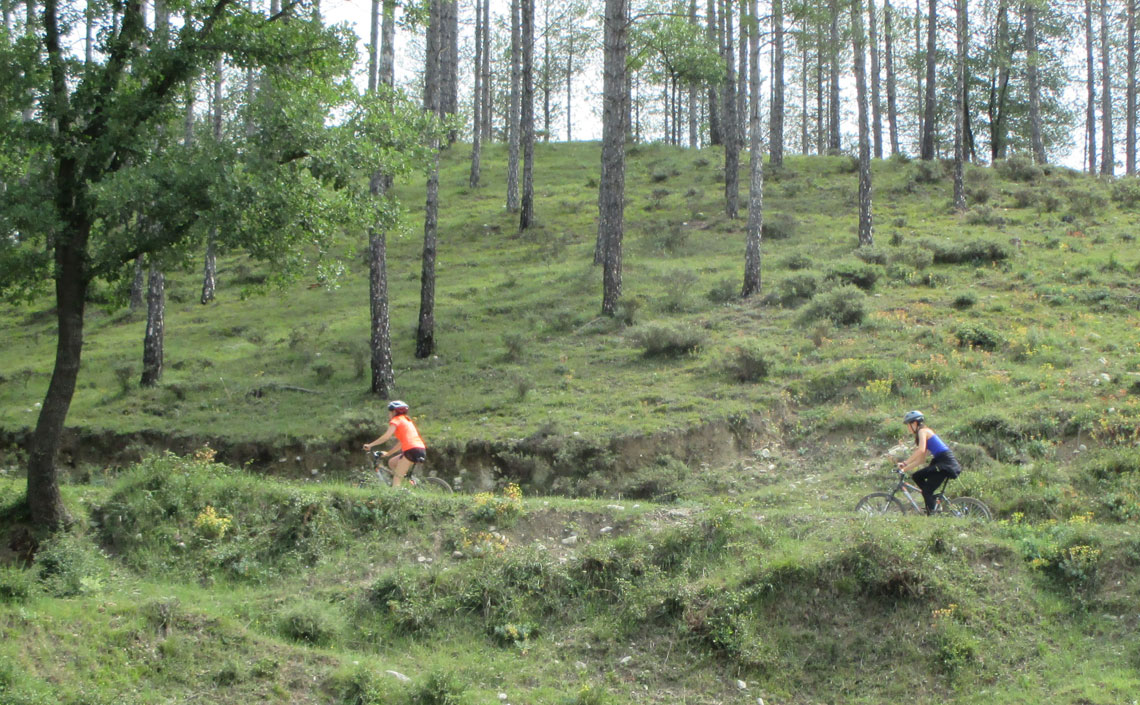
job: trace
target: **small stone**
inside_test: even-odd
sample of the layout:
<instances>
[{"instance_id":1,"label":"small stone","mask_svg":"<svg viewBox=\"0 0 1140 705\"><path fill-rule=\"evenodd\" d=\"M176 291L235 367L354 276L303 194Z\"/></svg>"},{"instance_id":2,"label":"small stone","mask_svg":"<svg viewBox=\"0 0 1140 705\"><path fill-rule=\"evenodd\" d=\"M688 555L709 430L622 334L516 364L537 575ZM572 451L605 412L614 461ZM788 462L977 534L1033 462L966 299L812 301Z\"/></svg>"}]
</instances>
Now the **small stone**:
<instances>
[{"instance_id":1,"label":"small stone","mask_svg":"<svg viewBox=\"0 0 1140 705\"><path fill-rule=\"evenodd\" d=\"M774 464L769 464L767 469L770 471L774 470L776 469L776 465Z\"/></svg>"},{"instance_id":2,"label":"small stone","mask_svg":"<svg viewBox=\"0 0 1140 705\"><path fill-rule=\"evenodd\" d=\"M605 526L600 529L600 533L603 534L607 534L612 532L613 531L613 527L609 526Z\"/></svg>"},{"instance_id":3,"label":"small stone","mask_svg":"<svg viewBox=\"0 0 1140 705\"><path fill-rule=\"evenodd\" d=\"M1081 451L1082 452L1089 450L1085 444L1080 444L1077 449Z\"/></svg>"},{"instance_id":4,"label":"small stone","mask_svg":"<svg viewBox=\"0 0 1140 705\"><path fill-rule=\"evenodd\" d=\"M620 659L619 663L622 665L626 665L632 661L632 656L626 656L621 659Z\"/></svg>"},{"instance_id":5,"label":"small stone","mask_svg":"<svg viewBox=\"0 0 1140 705\"><path fill-rule=\"evenodd\" d=\"M615 511L622 511L626 508L622 505L615 504L606 505L607 509Z\"/></svg>"},{"instance_id":6,"label":"small stone","mask_svg":"<svg viewBox=\"0 0 1140 705\"><path fill-rule=\"evenodd\" d=\"M319 472L320 471L316 468L314 468L310 470L311 474L311 475L316 476Z\"/></svg>"},{"instance_id":7,"label":"small stone","mask_svg":"<svg viewBox=\"0 0 1140 705\"><path fill-rule=\"evenodd\" d=\"M422 555L417 557L417 562L422 563L426 562L427 559L423 556Z\"/></svg>"},{"instance_id":8,"label":"small stone","mask_svg":"<svg viewBox=\"0 0 1140 705\"><path fill-rule=\"evenodd\" d=\"M761 450L760 454L762 458L767 459L771 457L771 453L770 449L766 448L765 448Z\"/></svg>"},{"instance_id":9,"label":"small stone","mask_svg":"<svg viewBox=\"0 0 1140 705\"><path fill-rule=\"evenodd\" d=\"M737 680L736 683L736 687L740 690L746 690L747 688L747 684L745 681L741 680Z\"/></svg>"},{"instance_id":10,"label":"small stone","mask_svg":"<svg viewBox=\"0 0 1140 705\"><path fill-rule=\"evenodd\" d=\"M574 664L575 668L580 671L583 671L587 669L587 664L582 661L576 661Z\"/></svg>"},{"instance_id":11,"label":"small stone","mask_svg":"<svg viewBox=\"0 0 1140 705\"><path fill-rule=\"evenodd\" d=\"M466 556L460 551L457 550L452 553L452 558L457 560L462 559Z\"/></svg>"},{"instance_id":12,"label":"small stone","mask_svg":"<svg viewBox=\"0 0 1140 705\"><path fill-rule=\"evenodd\" d=\"M765 703L762 697L757 697L757 705L765 705Z\"/></svg>"},{"instance_id":13,"label":"small stone","mask_svg":"<svg viewBox=\"0 0 1140 705\"><path fill-rule=\"evenodd\" d=\"M498 692L498 699L501 701L505 701L508 699L508 695L505 693L500 692L499 694Z\"/></svg>"},{"instance_id":14,"label":"small stone","mask_svg":"<svg viewBox=\"0 0 1140 705\"><path fill-rule=\"evenodd\" d=\"M578 536L575 534L562 539L561 538L561 543L564 545L572 546L577 544L578 540Z\"/></svg>"},{"instance_id":15,"label":"small stone","mask_svg":"<svg viewBox=\"0 0 1140 705\"><path fill-rule=\"evenodd\" d=\"M389 670L385 672L394 677L398 680L402 682L410 682L411 678L403 674L393 670Z\"/></svg>"}]
</instances>

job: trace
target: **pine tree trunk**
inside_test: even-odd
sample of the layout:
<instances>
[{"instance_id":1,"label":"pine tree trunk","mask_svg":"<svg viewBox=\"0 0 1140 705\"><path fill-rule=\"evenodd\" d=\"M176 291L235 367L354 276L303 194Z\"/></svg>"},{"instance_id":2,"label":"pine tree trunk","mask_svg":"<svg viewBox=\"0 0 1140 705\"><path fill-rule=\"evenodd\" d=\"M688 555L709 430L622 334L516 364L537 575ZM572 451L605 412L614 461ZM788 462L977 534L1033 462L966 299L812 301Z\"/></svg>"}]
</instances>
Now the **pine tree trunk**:
<instances>
[{"instance_id":1,"label":"pine tree trunk","mask_svg":"<svg viewBox=\"0 0 1140 705\"><path fill-rule=\"evenodd\" d=\"M1046 162L1042 133L1042 123L1040 105L1039 58L1036 34L1037 16L1037 9L1033 0L1028 0L1024 6L1025 37L1027 54L1027 77L1029 93L1029 113L1031 144L1031 149L1035 163L1042 164Z\"/></svg>"},{"instance_id":2,"label":"pine tree trunk","mask_svg":"<svg viewBox=\"0 0 1140 705\"><path fill-rule=\"evenodd\" d=\"M444 115L455 115L458 110L458 12L456 0L440 0L439 57L439 84L438 88L439 114ZM453 129L448 132L448 145L453 144L458 138L457 130Z\"/></svg>"},{"instance_id":3,"label":"pine tree trunk","mask_svg":"<svg viewBox=\"0 0 1140 705\"><path fill-rule=\"evenodd\" d=\"M25 0L25 21L24 32L29 39L36 40L36 31L37 23L36 4L35 0ZM34 120L35 116L35 111L34 107L29 107L22 110L21 117L24 122L30 122ZM34 91L29 88L29 96L34 98Z\"/></svg>"},{"instance_id":4,"label":"pine tree trunk","mask_svg":"<svg viewBox=\"0 0 1140 705\"><path fill-rule=\"evenodd\" d=\"M968 0L956 0L956 38L955 127L953 191L954 208L959 212L963 212L966 207L964 184L964 168L966 141L965 129L966 123L966 60L968 48L967 29L968 24L966 4Z\"/></svg>"},{"instance_id":5,"label":"pine tree trunk","mask_svg":"<svg viewBox=\"0 0 1140 705\"><path fill-rule=\"evenodd\" d=\"M933 160L935 156L936 79L936 60L937 4L936 0L929 0L927 20L926 71L924 108L925 112L923 123L921 155L922 160Z\"/></svg>"},{"instance_id":6,"label":"pine tree trunk","mask_svg":"<svg viewBox=\"0 0 1140 705\"><path fill-rule=\"evenodd\" d=\"M533 166L535 137L534 120L534 0L522 0L522 36L523 76L521 118L521 132L523 156L523 178L521 208L519 224L520 231L528 229L533 224L534 214Z\"/></svg>"},{"instance_id":7,"label":"pine tree trunk","mask_svg":"<svg viewBox=\"0 0 1140 705\"><path fill-rule=\"evenodd\" d=\"M698 114L698 91L696 83L690 83L688 87L687 96L688 102L687 106L688 112L688 145L690 149L696 149L699 145ZM699 27L697 15L697 7L696 0L690 0L689 11L689 21L695 27Z\"/></svg>"},{"instance_id":8,"label":"pine tree trunk","mask_svg":"<svg viewBox=\"0 0 1140 705\"><path fill-rule=\"evenodd\" d=\"M749 67L749 116L750 160L749 197L744 276L741 296L748 297L761 293L761 244L763 217L763 166L760 109L759 30L758 24L754 21L748 25L747 41L750 56ZM757 18L757 0L749 0L749 16ZM774 21L780 11L773 7ZM781 0L775 0L775 4L779 4Z\"/></svg>"},{"instance_id":9,"label":"pine tree trunk","mask_svg":"<svg viewBox=\"0 0 1140 705\"><path fill-rule=\"evenodd\" d=\"M1087 100L1086 113L1087 155L1088 171L1091 175L1096 173L1097 152L1096 147L1096 107L1095 84L1095 67L1093 47L1094 42L1093 38L1092 9L1092 0L1085 0L1085 27L1086 49L1087 79Z\"/></svg>"},{"instance_id":10,"label":"pine tree trunk","mask_svg":"<svg viewBox=\"0 0 1140 705\"><path fill-rule=\"evenodd\" d=\"M707 96L710 138L709 143L714 146L723 144L720 116L720 107L721 97L719 85L715 84L709 87ZM717 46L723 45L719 28L719 20L717 16L717 8L715 0L707 0L707 22L706 37L710 45Z\"/></svg>"},{"instance_id":11,"label":"pine tree trunk","mask_svg":"<svg viewBox=\"0 0 1140 705\"><path fill-rule=\"evenodd\" d=\"M602 314L614 316L622 293L622 248L624 219L625 141L630 106L627 97L627 70L629 6L628 0L606 0L604 20L603 116L603 137L599 194L599 227L598 238L603 250L603 291Z\"/></svg>"},{"instance_id":12,"label":"pine tree trunk","mask_svg":"<svg viewBox=\"0 0 1140 705\"><path fill-rule=\"evenodd\" d=\"M825 55L824 30L822 22L816 24L816 64L815 69L816 109L816 154L821 155L826 152L826 137L827 133L826 126L824 88Z\"/></svg>"},{"instance_id":13,"label":"pine tree trunk","mask_svg":"<svg viewBox=\"0 0 1140 705\"><path fill-rule=\"evenodd\" d=\"M739 205L739 153L738 130L739 122L736 113L737 104L736 91L734 27L733 0L725 0L722 10L723 24L725 28L725 53L727 73L723 88L724 94L724 136L725 158L724 176L725 186L725 213L729 219L737 218Z\"/></svg>"},{"instance_id":14,"label":"pine tree trunk","mask_svg":"<svg viewBox=\"0 0 1140 705\"><path fill-rule=\"evenodd\" d=\"M915 45L914 49L915 91L916 121L916 137L915 144L918 148L920 155L924 129L925 107L924 103L925 97L924 75L925 69L925 59L922 40L922 0L915 0L914 31Z\"/></svg>"},{"instance_id":15,"label":"pine tree trunk","mask_svg":"<svg viewBox=\"0 0 1140 705\"><path fill-rule=\"evenodd\" d=\"M435 266L438 234L439 148L438 140L432 140L433 158L426 189L424 233L424 242L422 254L421 295L415 354L415 358L422 359L430 356L435 352L434 331ZM440 63L438 58L440 45L440 24L441 0L431 0L425 69L425 109L438 115L441 109L439 88L440 82Z\"/></svg>"},{"instance_id":16,"label":"pine tree trunk","mask_svg":"<svg viewBox=\"0 0 1140 705\"><path fill-rule=\"evenodd\" d=\"M868 96L865 66L865 39L863 25L863 10L861 0L854 0L851 5L851 18L857 103L857 113L859 136L859 210L858 243L860 247L869 247L873 245L871 151L868 109Z\"/></svg>"},{"instance_id":17,"label":"pine tree trunk","mask_svg":"<svg viewBox=\"0 0 1140 705\"><path fill-rule=\"evenodd\" d=\"M772 92L769 131L769 162L775 167L782 166L784 157L784 117L785 107L784 84L784 47L783 0L772 0L771 6L772 14L773 41L772 52ZM750 91L759 91L759 80L752 81L750 72ZM751 43L758 33L752 30L749 34L749 48L751 53ZM758 61L759 55L758 51L750 57L753 62ZM751 0L754 18L755 16L755 1Z\"/></svg>"},{"instance_id":18,"label":"pine tree trunk","mask_svg":"<svg viewBox=\"0 0 1140 705\"><path fill-rule=\"evenodd\" d=\"M391 349L390 316L386 264L386 232L375 225L368 230L369 293L370 334L369 338L370 392L381 397L389 397L394 389L394 369ZM380 85L392 87L394 79L395 0L373 0L371 19L371 46L368 83L370 92L376 91ZM391 185L391 177L378 170L370 177L370 196L378 200L386 197Z\"/></svg>"},{"instance_id":19,"label":"pine tree trunk","mask_svg":"<svg viewBox=\"0 0 1140 705\"><path fill-rule=\"evenodd\" d=\"M748 130L748 107L747 102L748 84L748 61L747 46L745 38L746 30L744 26L746 19L744 10L747 0L729 0L729 7L733 8L738 4L740 21L737 48L738 59L737 82L735 94L736 100L737 134L736 141L739 149L743 148ZM729 17L733 11L730 9Z\"/></svg>"},{"instance_id":20,"label":"pine tree trunk","mask_svg":"<svg viewBox=\"0 0 1140 705\"><path fill-rule=\"evenodd\" d=\"M891 155L900 154L898 126L897 97L897 87L894 66L893 39L893 11L889 0L885 0L884 5L884 29L887 105L888 127Z\"/></svg>"},{"instance_id":21,"label":"pine tree trunk","mask_svg":"<svg viewBox=\"0 0 1140 705\"><path fill-rule=\"evenodd\" d=\"M869 38L869 48L871 75L870 86L872 125L871 131L874 157L879 159L883 158L881 93L880 86L880 65L878 31L878 20L874 0L868 0Z\"/></svg>"},{"instance_id":22,"label":"pine tree trunk","mask_svg":"<svg viewBox=\"0 0 1140 705\"><path fill-rule=\"evenodd\" d=\"M490 0L484 0L483 7L483 33L482 37L483 45L483 76L482 80L483 94L482 104L484 112L482 123L483 133L483 142L490 143L493 139L493 118L492 83L491 79L492 73L492 64L494 60L491 49L492 25L490 19Z\"/></svg>"},{"instance_id":23,"label":"pine tree trunk","mask_svg":"<svg viewBox=\"0 0 1140 705\"><path fill-rule=\"evenodd\" d=\"M1137 98L1137 67L1136 52L1137 48L1136 29L1136 0L1128 0L1127 5L1126 35L1127 39L1126 59L1127 63L1126 78L1127 83L1126 112L1126 174L1131 175L1137 175L1137 113L1138 109Z\"/></svg>"},{"instance_id":24,"label":"pine tree trunk","mask_svg":"<svg viewBox=\"0 0 1140 705\"><path fill-rule=\"evenodd\" d=\"M1101 175L1114 176L1115 167L1114 138L1112 118L1113 112L1111 93L1110 52L1108 29L1108 0L1101 0L1100 7L1101 74L1102 80L1101 105L1102 139L1102 156L1100 170Z\"/></svg>"},{"instance_id":25,"label":"pine tree trunk","mask_svg":"<svg viewBox=\"0 0 1140 705\"><path fill-rule=\"evenodd\" d=\"M809 82L809 49L805 36L801 43L800 49L801 91L800 138L801 154L806 155L810 153L810 135L808 121L809 108L808 104L810 87Z\"/></svg>"},{"instance_id":26,"label":"pine tree trunk","mask_svg":"<svg viewBox=\"0 0 1140 705\"><path fill-rule=\"evenodd\" d=\"M163 371L165 297L165 281L163 273L155 261L151 261L149 269L147 303L148 313L143 346L143 367L140 384L145 387L155 386L161 379Z\"/></svg>"},{"instance_id":27,"label":"pine tree trunk","mask_svg":"<svg viewBox=\"0 0 1140 705\"><path fill-rule=\"evenodd\" d=\"M1000 0L997 11L995 31L990 52L994 58L992 62L989 104L990 128L990 163L1005 158L1008 144L1008 130L1006 126L1008 88L1010 77L1011 52L1007 5L1005 0Z\"/></svg>"},{"instance_id":28,"label":"pine tree trunk","mask_svg":"<svg viewBox=\"0 0 1140 705\"><path fill-rule=\"evenodd\" d=\"M572 136L572 121L571 117L572 99L572 83L574 68L574 36L572 31L568 37L566 73L566 122L567 132L566 141L570 143L573 139Z\"/></svg>"},{"instance_id":29,"label":"pine tree trunk","mask_svg":"<svg viewBox=\"0 0 1140 705\"><path fill-rule=\"evenodd\" d=\"M520 55L521 51L520 40L520 0L511 0L510 8L511 14L511 79L508 133L509 146L507 184L507 211L514 213L520 210L519 182L520 116Z\"/></svg>"},{"instance_id":30,"label":"pine tree trunk","mask_svg":"<svg viewBox=\"0 0 1140 705\"><path fill-rule=\"evenodd\" d=\"M475 15L475 50L474 83L472 97L472 110L473 120L471 161L469 175L469 188L475 188L479 186L481 174L482 119L483 115L481 100L483 96L481 83L482 79L483 50L482 39L482 4L490 0L476 0Z\"/></svg>"},{"instance_id":31,"label":"pine tree trunk","mask_svg":"<svg viewBox=\"0 0 1140 705\"><path fill-rule=\"evenodd\" d=\"M829 115L828 126L829 134L828 147L829 151L838 154L841 150L841 138L840 82L839 53L840 55L839 14L840 10L837 0L829 0L829 12L830 16L829 33L829 77L830 81L829 98Z\"/></svg>"},{"instance_id":32,"label":"pine tree trunk","mask_svg":"<svg viewBox=\"0 0 1140 705\"><path fill-rule=\"evenodd\" d=\"M211 226L209 231L203 269L203 282L200 302L204 305L214 300L216 295L216 274L217 270L216 257L216 248L217 230L216 226ZM222 100L223 96L223 75L224 65L220 56L215 60L211 99L211 111L212 133L215 140L220 142L222 138L223 116Z\"/></svg>"}]
</instances>

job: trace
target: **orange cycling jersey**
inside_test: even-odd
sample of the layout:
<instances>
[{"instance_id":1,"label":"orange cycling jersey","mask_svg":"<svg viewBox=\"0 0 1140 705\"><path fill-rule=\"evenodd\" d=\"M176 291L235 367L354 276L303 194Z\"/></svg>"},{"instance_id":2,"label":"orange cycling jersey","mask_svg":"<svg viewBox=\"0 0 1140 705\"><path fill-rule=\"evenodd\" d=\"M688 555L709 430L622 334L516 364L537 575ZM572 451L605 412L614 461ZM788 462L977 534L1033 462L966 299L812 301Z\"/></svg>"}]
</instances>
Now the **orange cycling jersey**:
<instances>
[{"instance_id":1,"label":"orange cycling jersey","mask_svg":"<svg viewBox=\"0 0 1140 705\"><path fill-rule=\"evenodd\" d=\"M394 427L395 435L400 443L401 451L406 451L415 448L427 448L420 436L413 422L405 415L399 415L391 419L389 426Z\"/></svg>"}]
</instances>

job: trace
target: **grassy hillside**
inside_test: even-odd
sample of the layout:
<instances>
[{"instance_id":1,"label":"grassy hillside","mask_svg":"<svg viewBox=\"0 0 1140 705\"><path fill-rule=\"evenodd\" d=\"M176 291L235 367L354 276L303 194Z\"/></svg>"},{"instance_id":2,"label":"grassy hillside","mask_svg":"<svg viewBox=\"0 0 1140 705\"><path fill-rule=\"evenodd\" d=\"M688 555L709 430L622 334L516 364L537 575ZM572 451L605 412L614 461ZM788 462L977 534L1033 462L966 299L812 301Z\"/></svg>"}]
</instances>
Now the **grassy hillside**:
<instances>
[{"instance_id":1,"label":"grassy hillside","mask_svg":"<svg viewBox=\"0 0 1140 705\"><path fill-rule=\"evenodd\" d=\"M600 275L592 265L597 163L596 145L539 145L536 172L540 227L519 235L497 189L467 190L464 148L445 158L435 359L412 359L419 265L418 225L392 238L389 251L398 385L432 448L482 448L501 471L492 493L437 496L347 486L336 463L310 483L226 467L206 448L185 457L158 455L123 471L87 464L62 489L78 521L71 532L48 538L25 531L17 451L0 462L0 703L127 703L542 704L711 703L1132 703L1140 687L1136 605L1140 597L1140 449L1136 448L1140 359L1136 321L1140 189L1134 179L1108 183L1015 161L968 171L971 211L953 216L942 165L876 162L876 247L854 251L856 177L848 158L794 158L766 184L765 297L739 302L744 223L722 218L717 154L646 146L631 153L624 310L617 320L600 318ZM377 430L383 403L366 395L367 286L359 253L346 241L343 278L334 286L297 285L261 296L239 295L262 282L262 270L235 253L222 260L220 301L200 307L193 271L170 276L166 378L156 390L137 389L143 321L120 310L108 290L91 310L84 367L70 421L100 453L128 443L256 448L348 446ZM1000 521L982 523L911 516L872 520L850 511L860 495L889 487L887 451L904 440L899 417L921 407L967 467L951 491L985 499ZM50 302L0 309L0 429L15 433L31 424L46 384L54 341ZM502 171L503 152L490 150L490 177ZM446 475L460 472L457 453L438 466ZM407 188L405 202L419 204L422 189Z\"/></svg>"}]
</instances>

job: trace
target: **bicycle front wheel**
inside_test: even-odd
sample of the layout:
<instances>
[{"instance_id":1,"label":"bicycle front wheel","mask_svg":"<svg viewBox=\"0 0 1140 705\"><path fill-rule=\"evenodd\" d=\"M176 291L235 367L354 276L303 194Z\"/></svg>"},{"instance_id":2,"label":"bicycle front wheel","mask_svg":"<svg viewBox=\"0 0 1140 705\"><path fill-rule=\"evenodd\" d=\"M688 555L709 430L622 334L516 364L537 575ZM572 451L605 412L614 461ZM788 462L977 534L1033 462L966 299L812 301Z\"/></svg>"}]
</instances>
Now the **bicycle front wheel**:
<instances>
[{"instance_id":1,"label":"bicycle front wheel","mask_svg":"<svg viewBox=\"0 0 1140 705\"><path fill-rule=\"evenodd\" d=\"M876 492L863 497L857 504L855 508L856 512L869 516L888 515L901 515L904 511L902 503L890 493Z\"/></svg>"},{"instance_id":2,"label":"bicycle front wheel","mask_svg":"<svg viewBox=\"0 0 1140 705\"><path fill-rule=\"evenodd\" d=\"M425 476L416 478L417 486L430 492L443 493L452 493L453 491L451 487L446 481L441 478L433 476Z\"/></svg>"},{"instance_id":3,"label":"bicycle front wheel","mask_svg":"<svg viewBox=\"0 0 1140 705\"><path fill-rule=\"evenodd\" d=\"M978 521L991 521L992 515L988 507L982 501L968 497L960 497L948 500L949 508L949 513L953 516Z\"/></svg>"}]
</instances>

